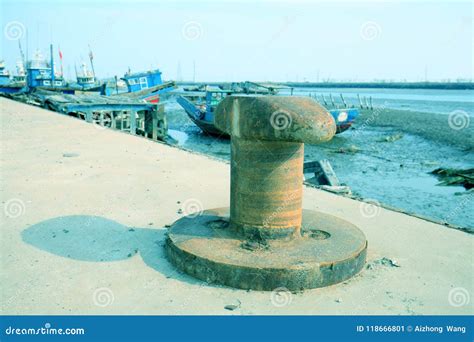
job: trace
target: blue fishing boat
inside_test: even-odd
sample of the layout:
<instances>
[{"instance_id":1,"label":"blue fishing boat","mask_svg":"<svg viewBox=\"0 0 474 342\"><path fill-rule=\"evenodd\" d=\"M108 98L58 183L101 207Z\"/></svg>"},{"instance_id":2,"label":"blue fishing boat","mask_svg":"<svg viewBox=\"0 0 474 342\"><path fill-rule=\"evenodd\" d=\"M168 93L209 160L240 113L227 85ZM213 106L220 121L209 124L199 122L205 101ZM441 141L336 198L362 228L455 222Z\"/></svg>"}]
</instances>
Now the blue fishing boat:
<instances>
[{"instance_id":1,"label":"blue fishing boat","mask_svg":"<svg viewBox=\"0 0 474 342\"><path fill-rule=\"evenodd\" d=\"M24 68L21 62L21 69L17 63L17 74L12 76L11 76L9 72L5 70L5 65L3 61L0 61L0 93L9 94L17 93L25 89L26 83L26 75L24 72Z\"/></svg>"},{"instance_id":2,"label":"blue fishing boat","mask_svg":"<svg viewBox=\"0 0 474 342\"><path fill-rule=\"evenodd\" d=\"M12 84L19 85L23 87L26 86L26 73L24 64L22 60L18 60L16 64L16 74L12 75Z\"/></svg>"},{"instance_id":3,"label":"blue fishing boat","mask_svg":"<svg viewBox=\"0 0 474 342\"><path fill-rule=\"evenodd\" d=\"M76 83L70 86L75 89L76 93L87 92L87 93L96 92L102 95L107 95L107 86L105 82L103 83L98 80L96 76L94 67L92 51L89 46L89 58L91 69L90 71L89 69L84 61L82 61L79 73L75 65ZM60 57L62 61L62 54L59 50Z\"/></svg>"},{"instance_id":4,"label":"blue fishing boat","mask_svg":"<svg viewBox=\"0 0 474 342\"><path fill-rule=\"evenodd\" d=\"M81 65L81 70L79 73L76 68L76 82L78 82L74 85L79 89L85 91L100 90L102 86L101 82L99 82L95 76L94 72L90 71L84 62Z\"/></svg>"},{"instance_id":5,"label":"blue fishing boat","mask_svg":"<svg viewBox=\"0 0 474 342\"><path fill-rule=\"evenodd\" d=\"M233 94L233 91L224 90L217 88L207 86L205 91L201 92L189 92L185 95L181 95L177 97L177 101L185 111L190 119L206 134L223 137L228 137L228 135L214 126L214 111L220 101L227 96Z\"/></svg>"},{"instance_id":6,"label":"blue fishing boat","mask_svg":"<svg viewBox=\"0 0 474 342\"><path fill-rule=\"evenodd\" d=\"M205 133L211 135L223 137L229 136L214 126L214 111L217 106L224 97L235 94L243 95L241 93L237 93L230 90L225 90L215 87L206 86L204 91L194 92L191 91L177 97L177 101L185 111L190 119ZM342 133L351 127L355 119L359 114L359 110L356 108L339 108L337 109L330 109L329 111L336 123L336 134Z\"/></svg>"},{"instance_id":7,"label":"blue fishing boat","mask_svg":"<svg viewBox=\"0 0 474 342\"><path fill-rule=\"evenodd\" d=\"M3 60L1 61L0 62L0 86L2 86L6 85L10 83L10 76L9 72L5 69L5 64Z\"/></svg>"},{"instance_id":8,"label":"blue fishing boat","mask_svg":"<svg viewBox=\"0 0 474 342\"><path fill-rule=\"evenodd\" d=\"M163 82L161 75L163 73L158 69L143 72L131 73L130 70L120 79L125 82L128 92L126 93L121 93L120 96L126 96L132 98L144 100L151 103L158 103L164 98L166 94L175 88L175 84L173 81Z\"/></svg>"},{"instance_id":9,"label":"blue fishing boat","mask_svg":"<svg viewBox=\"0 0 474 342\"><path fill-rule=\"evenodd\" d=\"M52 89L62 88L66 86L66 82L61 75L55 72L54 64L54 60L52 56L53 49L51 44L51 59L49 63L45 60L39 50L36 51L32 60L27 63L27 75L26 79L28 88L37 88Z\"/></svg>"},{"instance_id":10,"label":"blue fishing boat","mask_svg":"<svg viewBox=\"0 0 474 342\"><path fill-rule=\"evenodd\" d=\"M330 109L329 112L335 120L336 124L336 134L342 133L350 128L359 114L359 109L355 108L343 108L341 109Z\"/></svg>"}]
</instances>

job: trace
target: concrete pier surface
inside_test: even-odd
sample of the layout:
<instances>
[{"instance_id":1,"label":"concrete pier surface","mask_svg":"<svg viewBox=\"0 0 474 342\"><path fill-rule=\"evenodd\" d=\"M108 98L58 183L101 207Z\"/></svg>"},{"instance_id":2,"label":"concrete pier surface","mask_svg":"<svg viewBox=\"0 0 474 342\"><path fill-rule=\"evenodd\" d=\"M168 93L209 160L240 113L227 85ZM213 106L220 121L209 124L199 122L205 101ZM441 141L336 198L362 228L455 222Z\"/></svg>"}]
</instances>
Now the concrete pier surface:
<instances>
[{"instance_id":1,"label":"concrete pier surface","mask_svg":"<svg viewBox=\"0 0 474 342\"><path fill-rule=\"evenodd\" d=\"M228 206L230 177L228 164L146 139L103 128L49 111L0 98L1 152L1 177L0 284L1 314L307 314L473 314L473 236L465 233L403 214L310 188L304 188L303 207L338 216L355 224L365 233L369 242L367 265L360 274L345 282L329 287L294 293L286 292L282 289L271 292L247 291L212 285L178 272L165 258L163 247L167 225L193 210Z\"/></svg>"}]
</instances>

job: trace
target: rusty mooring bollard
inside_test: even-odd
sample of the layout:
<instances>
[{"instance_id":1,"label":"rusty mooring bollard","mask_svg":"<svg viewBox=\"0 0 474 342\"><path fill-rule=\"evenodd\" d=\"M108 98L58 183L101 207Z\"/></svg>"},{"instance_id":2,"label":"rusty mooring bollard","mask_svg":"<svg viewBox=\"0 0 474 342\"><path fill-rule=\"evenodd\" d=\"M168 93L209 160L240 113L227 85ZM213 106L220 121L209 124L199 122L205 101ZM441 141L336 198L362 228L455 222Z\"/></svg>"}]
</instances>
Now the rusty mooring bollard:
<instances>
[{"instance_id":1,"label":"rusty mooring bollard","mask_svg":"<svg viewBox=\"0 0 474 342\"><path fill-rule=\"evenodd\" d=\"M201 215L185 217L175 222L169 230L166 246L167 254L172 263L185 272L203 280L239 288L261 290L272 290L279 287L296 290L326 286L345 280L360 271L365 262L367 242L363 233L351 223L326 214L302 209L304 143L318 143L330 140L335 135L336 127L333 118L327 111L313 100L307 97L243 96L229 96L218 105L215 116L215 126L231 135L231 191L230 218L227 207L204 211Z\"/></svg>"}]
</instances>

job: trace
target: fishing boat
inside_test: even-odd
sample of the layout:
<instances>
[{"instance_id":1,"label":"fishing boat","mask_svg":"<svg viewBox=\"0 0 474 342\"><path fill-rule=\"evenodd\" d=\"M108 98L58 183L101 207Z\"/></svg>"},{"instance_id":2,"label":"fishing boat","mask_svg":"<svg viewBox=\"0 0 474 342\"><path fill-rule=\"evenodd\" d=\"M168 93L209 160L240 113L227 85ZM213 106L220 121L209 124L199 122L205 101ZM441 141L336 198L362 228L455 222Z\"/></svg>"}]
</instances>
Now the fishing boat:
<instances>
[{"instance_id":1,"label":"fishing boat","mask_svg":"<svg viewBox=\"0 0 474 342\"><path fill-rule=\"evenodd\" d=\"M222 137L228 137L228 135L214 126L214 111L217 106L224 97L235 94L243 94L234 92L231 90L225 90L215 87L206 86L205 91L197 92L187 92L177 97L177 101L185 111L190 119L206 134ZM350 128L360 111L356 108L335 108L328 111L333 117L336 123L336 134L340 134Z\"/></svg>"},{"instance_id":2,"label":"fishing boat","mask_svg":"<svg viewBox=\"0 0 474 342\"><path fill-rule=\"evenodd\" d=\"M136 99L145 100L146 102L155 103L163 102L163 99L166 98L167 93L175 88L175 84L173 81L163 82L161 76L162 72L158 69L143 72L131 73L130 70L121 78L125 83L128 91L125 93L120 93L120 96L124 96Z\"/></svg>"},{"instance_id":3,"label":"fishing boat","mask_svg":"<svg viewBox=\"0 0 474 342\"><path fill-rule=\"evenodd\" d=\"M26 84L26 73L24 64L22 60L18 60L16 64L16 74L12 75L12 82L13 84L17 84L23 86L27 85Z\"/></svg>"},{"instance_id":4,"label":"fishing boat","mask_svg":"<svg viewBox=\"0 0 474 342\"><path fill-rule=\"evenodd\" d=\"M26 79L28 88L41 88L45 89L52 90L65 87L66 83L63 77L55 71L54 65L53 52L53 48L51 44L51 59L49 63L48 63L39 50L36 51L32 60L27 63L27 75Z\"/></svg>"},{"instance_id":5,"label":"fishing boat","mask_svg":"<svg viewBox=\"0 0 474 342\"><path fill-rule=\"evenodd\" d=\"M23 87L24 86L14 85L10 77L10 73L6 70L5 69L5 65L4 60L0 61L0 93L3 94L11 94L20 91Z\"/></svg>"},{"instance_id":6,"label":"fishing boat","mask_svg":"<svg viewBox=\"0 0 474 342\"><path fill-rule=\"evenodd\" d=\"M208 86L204 92L189 92L185 95L181 95L177 97L177 101L182 107L193 122L206 134L222 137L228 137L228 135L217 128L214 124L214 111L220 101L227 96L233 94L233 92L215 87L210 87Z\"/></svg>"},{"instance_id":7,"label":"fishing boat","mask_svg":"<svg viewBox=\"0 0 474 342\"><path fill-rule=\"evenodd\" d=\"M25 89L26 85L26 75L24 71L23 62L19 61L17 64L17 74L11 76L9 72L5 70L5 66L2 60L0 63L0 94L12 94L17 93Z\"/></svg>"},{"instance_id":8,"label":"fishing boat","mask_svg":"<svg viewBox=\"0 0 474 342\"><path fill-rule=\"evenodd\" d=\"M82 61L79 73L75 65L76 83L70 86L75 89L75 93L80 94L81 92L88 93L98 93L102 95L106 95L107 91L107 86L105 82L103 83L98 80L96 76L94 67L92 50L89 45L89 58L91 69L90 71L89 69L84 61ZM62 62L62 53L59 51L61 60Z\"/></svg>"},{"instance_id":9,"label":"fishing boat","mask_svg":"<svg viewBox=\"0 0 474 342\"><path fill-rule=\"evenodd\" d=\"M102 85L97 79L95 76L94 72L90 71L87 67L86 63L82 62L81 65L81 71L79 72L78 73L76 68L76 79L77 83L76 84L79 89L84 90L100 90L102 86Z\"/></svg>"},{"instance_id":10,"label":"fishing boat","mask_svg":"<svg viewBox=\"0 0 474 342\"><path fill-rule=\"evenodd\" d=\"M248 81L243 82L234 82L228 85L223 85L219 87L224 90L229 90L235 93L245 94L264 95L274 95L278 94L282 90L291 90L291 96L293 92L293 88L282 85L275 84L271 83L260 83Z\"/></svg>"},{"instance_id":11,"label":"fishing boat","mask_svg":"<svg viewBox=\"0 0 474 342\"><path fill-rule=\"evenodd\" d=\"M329 113L332 115L335 120L336 124L336 134L339 134L349 129L353 124L356 118L359 114L359 110L356 108L340 108L336 109L329 109Z\"/></svg>"},{"instance_id":12,"label":"fishing boat","mask_svg":"<svg viewBox=\"0 0 474 342\"><path fill-rule=\"evenodd\" d=\"M5 69L5 64L3 60L1 60L0 63L0 86L2 86L6 85L10 83L10 76L9 72Z\"/></svg>"}]
</instances>

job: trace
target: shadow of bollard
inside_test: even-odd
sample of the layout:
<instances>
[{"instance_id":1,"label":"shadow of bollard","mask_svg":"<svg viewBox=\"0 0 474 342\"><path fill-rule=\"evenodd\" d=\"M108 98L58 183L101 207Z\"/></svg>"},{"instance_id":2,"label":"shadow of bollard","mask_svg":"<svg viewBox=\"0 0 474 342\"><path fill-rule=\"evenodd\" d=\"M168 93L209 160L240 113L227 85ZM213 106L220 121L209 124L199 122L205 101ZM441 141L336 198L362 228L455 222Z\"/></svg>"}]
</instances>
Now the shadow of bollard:
<instances>
[{"instance_id":1,"label":"shadow of bollard","mask_svg":"<svg viewBox=\"0 0 474 342\"><path fill-rule=\"evenodd\" d=\"M59 256L81 261L96 262L111 262L125 260L139 253L145 264L169 278L171 277L194 284L200 283L187 275L178 273L167 260L164 255L163 246L167 230L163 228L156 229L128 227L112 220L96 216L75 215L53 218L37 223L23 230L21 234L23 241L43 251Z\"/></svg>"}]
</instances>

